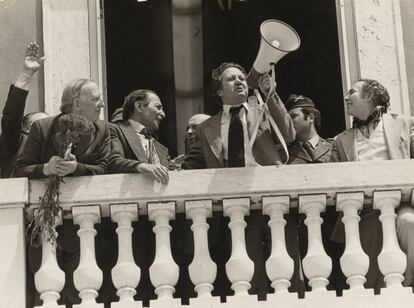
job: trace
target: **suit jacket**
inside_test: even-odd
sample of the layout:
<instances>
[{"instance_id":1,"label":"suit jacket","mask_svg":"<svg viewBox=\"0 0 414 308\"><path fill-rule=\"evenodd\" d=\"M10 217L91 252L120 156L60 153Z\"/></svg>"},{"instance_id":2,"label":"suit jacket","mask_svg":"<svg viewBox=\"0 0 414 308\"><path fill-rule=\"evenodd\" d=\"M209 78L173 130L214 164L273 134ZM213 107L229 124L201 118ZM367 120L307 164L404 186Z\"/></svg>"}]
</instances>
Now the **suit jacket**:
<instances>
[{"instance_id":1,"label":"suit jacket","mask_svg":"<svg viewBox=\"0 0 414 308\"><path fill-rule=\"evenodd\" d=\"M46 177L43 172L44 164L48 162L52 156L58 155L57 149L53 135L56 129L57 119L62 115L59 115L39 120L34 122L31 129L24 149L17 159L15 172L18 177L40 178ZM77 169L71 175L75 176L103 174L107 172L109 162L110 146L109 130L107 122L98 120L94 124L96 132L94 136L83 136L72 152L76 157L77 163Z\"/></svg>"},{"instance_id":2,"label":"suit jacket","mask_svg":"<svg viewBox=\"0 0 414 308\"><path fill-rule=\"evenodd\" d=\"M390 159L407 159L414 158L414 117L405 116L396 114L391 114L385 113L382 117L386 142ZM332 151L331 161L336 162L358 161L356 135L356 129L350 128L341 133L335 138Z\"/></svg>"},{"instance_id":3,"label":"suit jacket","mask_svg":"<svg viewBox=\"0 0 414 308\"><path fill-rule=\"evenodd\" d=\"M110 127L111 143L112 147L110 161L110 169L111 173L136 173L137 171L136 167L140 163L148 163L148 159L139 137L129 121L122 121L118 125L110 123ZM154 141L154 145L161 164L164 166L168 167L168 149L164 146L155 140Z\"/></svg>"},{"instance_id":4,"label":"suit jacket","mask_svg":"<svg viewBox=\"0 0 414 308\"><path fill-rule=\"evenodd\" d=\"M221 122L222 110L220 112L199 125L196 132L195 141L191 148L182 165L182 169L222 168L225 167L223 147L221 136ZM259 126L252 150L256 162L261 165L275 165L280 163L282 159L286 160L286 156L284 152L281 144L272 128L266 113L260 118L260 115L263 107L255 103L249 103L249 109L247 113L247 129L250 137L251 137L258 121L260 121ZM280 103L276 95L272 95L269 99L267 103L270 113L281 132L286 142L289 143L293 141L295 137L295 132L292 121L283 104Z\"/></svg>"},{"instance_id":5,"label":"suit jacket","mask_svg":"<svg viewBox=\"0 0 414 308\"><path fill-rule=\"evenodd\" d=\"M22 149L27 138L27 136L22 134L22 123L26 100L28 93L29 92L11 85L3 112L3 116L1 122L2 132L0 136L0 162L1 178L5 178L12 177L14 167L18 154Z\"/></svg>"},{"instance_id":6,"label":"suit jacket","mask_svg":"<svg viewBox=\"0 0 414 308\"><path fill-rule=\"evenodd\" d=\"M315 156L313 160L300 144L299 141L296 140L288 146L289 154L289 159L288 164L295 164L318 163L326 163L330 161L331 152L332 148L332 144L324 139L320 138L315 150Z\"/></svg>"}]
</instances>

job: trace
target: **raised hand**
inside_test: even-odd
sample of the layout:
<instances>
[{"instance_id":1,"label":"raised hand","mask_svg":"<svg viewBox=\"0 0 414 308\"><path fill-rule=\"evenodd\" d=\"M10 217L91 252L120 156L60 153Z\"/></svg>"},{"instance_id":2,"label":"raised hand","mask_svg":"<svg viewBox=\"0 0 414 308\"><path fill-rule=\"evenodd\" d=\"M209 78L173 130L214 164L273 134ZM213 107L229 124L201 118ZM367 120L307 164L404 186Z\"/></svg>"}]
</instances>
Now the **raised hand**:
<instances>
[{"instance_id":1,"label":"raised hand","mask_svg":"<svg viewBox=\"0 0 414 308\"><path fill-rule=\"evenodd\" d=\"M267 97L276 89L276 83L272 77L268 74L265 74L261 76L258 81L259 87L263 94Z\"/></svg>"},{"instance_id":2,"label":"raised hand","mask_svg":"<svg viewBox=\"0 0 414 308\"><path fill-rule=\"evenodd\" d=\"M23 71L24 73L32 76L33 74L39 70L45 58L40 56L40 48L37 43L33 42L29 43L26 49L26 52L23 64Z\"/></svg>"}]
</instances>

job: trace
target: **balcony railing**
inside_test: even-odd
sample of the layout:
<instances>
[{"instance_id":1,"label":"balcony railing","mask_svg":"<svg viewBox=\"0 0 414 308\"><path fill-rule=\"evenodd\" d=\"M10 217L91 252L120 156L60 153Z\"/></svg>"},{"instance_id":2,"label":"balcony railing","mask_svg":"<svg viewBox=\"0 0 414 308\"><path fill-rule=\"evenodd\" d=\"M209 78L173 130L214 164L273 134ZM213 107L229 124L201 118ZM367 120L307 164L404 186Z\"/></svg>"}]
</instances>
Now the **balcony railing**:
<instances>
[{"instance_id":1,"label":"balcony railing","mask_svg":"<svg viewBox=\"0 0 414 308\"><path fill-rule=\"evenodd\" d=\"M141 175L126 174L65 178L60 197L64 219L71 219L79 225L80 251L80 264L73 277L82 302L78 307L104 307L95 302L102 282L102 270L112 271L112 281L118 291L119 301L112 303L111 307L139 307L143 304L133 299L140 277L140 270L134 261L131 242L132 224L141 215L146 215L154 222L155 244L155 258L148 271L158 299L150 301L150 307L189 307L173 296L179 273L170 245L171 222L177 213L185 212L187 219L191 219L194 238L194 259L187 269L198 297L191 298L189 306L197 307L337 307L359 306L364 307L413 307L414 297L412 289L401 286L407 258L399 247L395 229L395 209L402 203L413 205L414 173L414 159L377 162L363 162L252 168L217 169L171 172L169 185L163 186ZM0 307L25 307L25 215L31 216L44 192L46 180L0 179ZM246 250L244 233L246 216L252 210L260 210L269 217L269 226L272 238L272 251L265 268L275 292L267 295L267 301L258 301L256 296L247 295L254 268ZM207 219L213 211L222 211L224 216L229 216L233 251L225 269L235 294L226 298L226 303L211 295L217 267L209 255L207 232ZM377 259L387 286L376 296L371 289L364 289L363 285L369 261L360 244L358 226L358 212L364 205L381 210L380 220L384 231L383 250ZM342 270L347 278L348 289L340 296L326 289L330 272L330 257L325 252L321 238L321 214L329 206L334 206L344 214L346 245L341 261ZM284 236L285 215L291 207L306 215L305 223L308 229L308 251L302 262L303 270L309 281L310 289L302 299L287 290L293 271L293 263L286 251ZM36 275L36 286L43 300L43 307L55 306L65 281L65 274L58 267L53 245L44 240L42 264ZM117 263L113 269L101 269L97 266L94 246L95 224L99 224L101 217L110 217L117 227L119 254Z\"/></svg>"}]
</instances>

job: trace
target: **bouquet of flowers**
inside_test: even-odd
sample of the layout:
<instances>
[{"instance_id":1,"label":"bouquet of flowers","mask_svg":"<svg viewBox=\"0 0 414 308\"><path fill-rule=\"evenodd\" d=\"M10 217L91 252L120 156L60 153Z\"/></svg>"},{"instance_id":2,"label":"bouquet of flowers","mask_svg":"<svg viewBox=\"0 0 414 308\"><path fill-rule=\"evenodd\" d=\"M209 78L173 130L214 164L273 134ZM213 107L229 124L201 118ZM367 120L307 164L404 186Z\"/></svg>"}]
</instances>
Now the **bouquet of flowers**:
<instances>
[{"instance_id":1,"label":"bouquet of flowers","mask_svg":"<svg viewBox=\"0 0 414 308\"><path fill-rule=\"evenodd\" d=\"M56 175L50 175L44 195L40 198L40 204L34 215L34 219L29 225L29 229L33 229L30 235L30 242L32 246L39 247L42 241L42 234L44 234L49 242L56 244L57 234L55 227L56 220L61 209L59 198L60 192L60 183L63 182L63 177ZM69 114L65 114L58 118L55 132L52 137L56 142L58 149L58 155L66 160L70 160L70 154L72 147L78 143L81 137L90 136L95 133L95 128L92 122L79 115Z\"/></svg>"}]
</instances>

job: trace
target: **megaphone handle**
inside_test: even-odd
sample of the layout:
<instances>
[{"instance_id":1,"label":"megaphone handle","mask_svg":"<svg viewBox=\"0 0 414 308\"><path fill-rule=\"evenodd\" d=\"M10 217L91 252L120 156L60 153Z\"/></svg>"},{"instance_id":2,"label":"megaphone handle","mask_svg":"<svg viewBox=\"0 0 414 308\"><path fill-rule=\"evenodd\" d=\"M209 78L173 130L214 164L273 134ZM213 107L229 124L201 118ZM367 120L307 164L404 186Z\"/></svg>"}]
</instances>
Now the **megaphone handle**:
<instances>
[{"instance_id":1,"label":"megaphone handle","mask_svg":"<svg viewBox=\"0 0 414 308\"><path fill-rule=\"evenodd\" d=\"M266 102L267 102L272 92L274 92L276 87L275 74L275 63L270 63L271 67L271 70L270 75L273 81L271 88L270 88L268 93L267 95Z\"/></svg>"}]
</instances>

